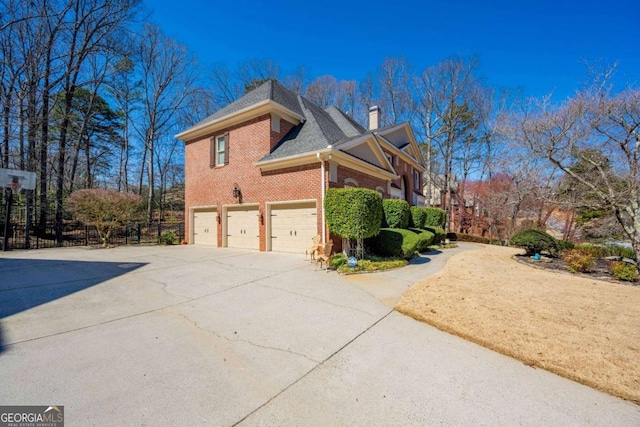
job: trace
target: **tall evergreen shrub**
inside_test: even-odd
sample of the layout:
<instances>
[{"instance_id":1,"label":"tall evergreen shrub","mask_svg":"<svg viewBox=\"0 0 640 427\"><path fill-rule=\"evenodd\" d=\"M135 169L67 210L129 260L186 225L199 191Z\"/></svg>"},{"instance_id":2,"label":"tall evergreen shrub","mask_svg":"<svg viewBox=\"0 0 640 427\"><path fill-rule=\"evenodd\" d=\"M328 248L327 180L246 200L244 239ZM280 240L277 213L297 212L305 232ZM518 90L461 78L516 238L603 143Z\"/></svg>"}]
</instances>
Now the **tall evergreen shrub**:
<instances>
[{"instance_id":1,"label":"tall evergreen shrub","mask_svg":"<svg viewBox=\"0 0 640 427\"><path fill-rule=\"evenodd\" d=\"M383 203L384 218L386 227L391 228L401 228L406 229L409 225L411 213L409 204L405 200L385 199Z\"/></svg>"},{"instance_id":2,"label":"tall evergreen shrub","mask_svg":"<svg viewBox=\"0 0 640 427\"><path fill-rule=\"evenodd\" d=\"M446 214L443 209L431 207L425 208L427 213L424 225L438 227L444 229L446 222Z\"/></svg>"},{"instance_id":3,"label":"tall evergreen shrub","mask_svg":"<svg viewBox=\"0 0 640 427\"><path fill-rule=\"evenodd\" d=\"M329 188L326 193L324 202L325 208L325 218L330 232L347 239L362 239L378 235L383 217L382 199L377 191L360 188L351 188L341 189Z\"/></svg>"}]
</instances>

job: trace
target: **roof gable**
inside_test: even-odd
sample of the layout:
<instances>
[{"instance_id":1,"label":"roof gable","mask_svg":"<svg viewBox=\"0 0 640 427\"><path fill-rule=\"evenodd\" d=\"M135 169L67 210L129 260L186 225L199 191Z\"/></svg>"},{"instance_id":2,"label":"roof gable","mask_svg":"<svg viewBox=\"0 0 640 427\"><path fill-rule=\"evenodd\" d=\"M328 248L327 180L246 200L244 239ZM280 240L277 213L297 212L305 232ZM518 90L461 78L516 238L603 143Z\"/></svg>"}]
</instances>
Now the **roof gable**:
<instances>
[{"instance_id":1,"label":"roof gable","mask_svg":"<svg viewBox=\"0 0 640 427\"><path fill-rule=\"evenodd\" d=\"M405 154L413 160L420 168L424 169L425 163L410 125L406 122L401 124L387 127L382 129L374 130L373 133L377 135L380 141L388 147L399 151Z\"/></svg>"},{"instance_id":2,"label":"roof gable","mask_svg":"<svg viewBox=\"0 0 640 427\"><path fill-rule=\"evenodd\" d=\"M204 134L212 132L221 127L228 126L236 118L236 122L246 120L270 112L274 112L287 120L297 125L304 117L301 107L296 95L274 80L269 80L257 88L247 93L242 97L175 136L185 141Z\"/></svg>"},{"instance_id":3,"label":"roof gable","mask_svg":"<svg viewBox=\"0 0 640 427\"><path fill-rule=\"evenodd\" d=\"M384 152L373 136L374 135L366 134L365 135L351 139L350 141L344 143L338 147L340 150L389 172L395 173L395 171Z\"/></svg>"}]
</instances>

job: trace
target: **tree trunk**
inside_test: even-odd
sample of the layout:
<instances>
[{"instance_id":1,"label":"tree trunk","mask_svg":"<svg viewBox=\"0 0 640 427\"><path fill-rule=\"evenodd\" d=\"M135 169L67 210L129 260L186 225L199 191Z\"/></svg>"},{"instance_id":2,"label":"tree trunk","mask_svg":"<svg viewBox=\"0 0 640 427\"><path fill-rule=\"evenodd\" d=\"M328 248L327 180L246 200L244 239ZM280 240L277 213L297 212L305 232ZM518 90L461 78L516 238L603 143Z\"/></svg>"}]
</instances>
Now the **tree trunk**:
<instances>
[{"instance_id":1,"label":"tree trunk","mask_svg":"<svg viewBox=\"0 0 640 427\"><path fill-rule=\"evenodd\" d=\"M9 93L5 93L5 98L3 114L4 123L3 124L4 129L3 136L3 150L2 167L7 168L9 167L9 150L10 128L11 97Z\"/></svg>"},{"instance_id":2,"label":"tree trunk","mask_svg":"<svg viewBox=\"0 0 640 427\"><path fill-rule=\"evenodd\" d=\"M147 155L147 145L145 142L143 150L142 157L140 164L141 165L140 170L138 185L138 195L142 196L143 181L146 161Z\"/></svg>"},{"instance_id":3,"label":"tree trunk","mask_svg":"<svg viewBox=\"0 0 640 427\"><path fill-rule=\"evenodd\" d=\"M48 57L45 69L44 85L42 97L42 114L41 137L39 154L40 162L40 174L39 178L40 198L40 207L39 223L38 227L41 233L44 233L47 224L48 208L48 200L47 193L48 187L47 164L49 155L48 150L49 116L49 106L50 60ZM35 114L35 104L34 106L34 116Z\"/></svg>"},{"instance_id":4,"label":"tree trunk","mask_svg":"<svg viewBox=\"0 0 640 427\"><path fill-rule=\"evenodd\" d=\"M154 207L153 205L154 197L154 135L153 130L150 134L147 142L149 150L148 163L148 176L149 190L148 195L147 218L147 223L148 225L152 222Z\"/></svg>"},{"instance_id":5,"label":"tree trunk","mask_svg":"<svg viewBox=\"0 0 640 427\"><path fill-rule=\"evenodd\" d=\"M77 171L77 166L79 162L79 154L80 150L79 146L79 142L74 146L74 150L72 159L72 165L70 175L69 193L73 193L75 189L75 179Z\"/></svg>"}]
</instances>

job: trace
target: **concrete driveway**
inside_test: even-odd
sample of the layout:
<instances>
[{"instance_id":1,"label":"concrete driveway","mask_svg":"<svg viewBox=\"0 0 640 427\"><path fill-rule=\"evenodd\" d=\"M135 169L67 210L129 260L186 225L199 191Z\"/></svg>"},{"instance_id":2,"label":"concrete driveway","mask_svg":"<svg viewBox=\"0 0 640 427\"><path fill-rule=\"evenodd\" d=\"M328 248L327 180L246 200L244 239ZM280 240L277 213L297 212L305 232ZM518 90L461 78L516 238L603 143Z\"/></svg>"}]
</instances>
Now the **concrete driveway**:
<instances>
[{"instance_id":1,"label":"concrete driveway","mask_svg":"<svg viewBox=\"0 0 640 427\"><path fill-rule=\"evenodd\" d=\"M302 256L186 246L172 247L126 247L106 250L62 249L0 253L0 405L64 405L67 425L438 425L640 425L640 407L521 363L408 318L389 308L413 282L439 269L449 255L473 245L423 258L404 269L372 275L345 278L333 272L316 271Z\"/></svg>"}]
</instances>

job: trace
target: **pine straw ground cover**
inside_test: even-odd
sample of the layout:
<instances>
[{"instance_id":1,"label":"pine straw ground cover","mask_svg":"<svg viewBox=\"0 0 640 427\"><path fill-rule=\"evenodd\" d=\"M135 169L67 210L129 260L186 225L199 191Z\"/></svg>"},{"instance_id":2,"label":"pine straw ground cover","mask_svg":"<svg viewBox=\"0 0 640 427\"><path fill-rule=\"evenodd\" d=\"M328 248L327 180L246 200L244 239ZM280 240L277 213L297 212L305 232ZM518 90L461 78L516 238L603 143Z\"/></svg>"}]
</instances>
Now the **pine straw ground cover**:
<instances>
[{"instance_id":1,"label":"pine straw ground cover","mask_svg":"<svg viewBox=\"0 0 640 427\"><path fill-rule=\"evenodd\" d=\"M484 245L481 249L465 252L452 257L443 271L425 279L410 289L397 304L396 310L439 328L519 360L530 366L542 368L600 390L640 404L640 287L625 285L537 269L517 262L512 257L523 250Z\"/></svg>"}]
</instances>

